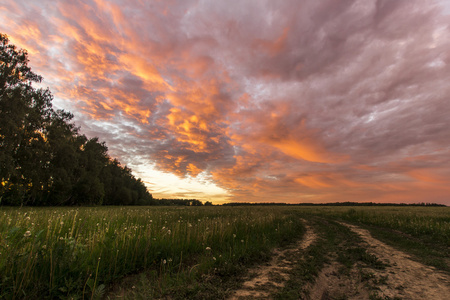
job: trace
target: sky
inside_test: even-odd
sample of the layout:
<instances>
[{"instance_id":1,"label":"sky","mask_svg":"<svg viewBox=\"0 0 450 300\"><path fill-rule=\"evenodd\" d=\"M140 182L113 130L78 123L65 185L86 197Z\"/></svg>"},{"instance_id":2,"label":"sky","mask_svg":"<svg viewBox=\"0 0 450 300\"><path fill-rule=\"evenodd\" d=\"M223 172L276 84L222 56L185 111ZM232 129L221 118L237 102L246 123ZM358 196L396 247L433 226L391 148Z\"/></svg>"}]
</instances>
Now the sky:
<instances>
[{"instance_id":1,"label":"sky","mask_svg":"<svg viewBox=\"0 0 450 300\"><path fill-rule=\"evenodd\" d=\"M187 0L183 1L105 0L0 0L0 32L7 34L14 45L28 50L32 70L44 77L43 86L49 87L54 96L54 107L71 111L82 133L106 142L110 155L132 169L134 175L141 178L155 198L194 198L215 203L231 202L261 202L316 203L352 201L409 203L430 202L450 205L450 0L433 1L413 0L251 0L225 1Z\"/></svg>"}]
</instances>

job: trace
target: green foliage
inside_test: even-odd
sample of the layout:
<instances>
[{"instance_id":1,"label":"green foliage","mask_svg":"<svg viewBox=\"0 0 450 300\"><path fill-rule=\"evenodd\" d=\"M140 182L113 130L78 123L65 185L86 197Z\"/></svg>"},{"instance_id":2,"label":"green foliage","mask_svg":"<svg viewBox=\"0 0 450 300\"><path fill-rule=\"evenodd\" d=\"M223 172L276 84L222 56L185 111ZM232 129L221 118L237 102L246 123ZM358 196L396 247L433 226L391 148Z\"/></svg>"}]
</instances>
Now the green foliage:
<instances>
[{"instance_id":1,"label":"green foliage","mask_svg":"<svg viewBox=\"0 0 450 300\"><path fill-rule=\"evenodd\" d=\"M0 142L1 149L0 154L0 166L1 194L8 192L13 196L19 197L27 201L33 201L35 197L39 195L41 188L46 178L45 166L46 145L41 131L48 123L51 112L51 95L48 90L34 89L31 84L40 82L42 78L32 72L28 65L27 51L23 50L17 50L14 45L9 45L6 35L0 34ZM3 196L3 201L8 198L8 194Z\"/></svg>"},{"instance_id":2,"label":"green foliage","mask_svg":"<svg viewBox=\"0 0 450 300\"><path fill-rule=\"evenodd\" d=\"M144 184L133 176L130 169L121 166L117 160L112 160L107 154L107 146L96 138L88 139L82 135L71 121L73 117L71 113L61 110L52 110L52 96L49 90L35 89L32 84L41 82L42 78L31 71L28 65L28 56L26 50L17 50L14 45L10 45L6 35L0 34L0 197L2 205L90 205L113 204L117 205L152 204L152 197L146 189Z\"/></svg>"}]
</instances>

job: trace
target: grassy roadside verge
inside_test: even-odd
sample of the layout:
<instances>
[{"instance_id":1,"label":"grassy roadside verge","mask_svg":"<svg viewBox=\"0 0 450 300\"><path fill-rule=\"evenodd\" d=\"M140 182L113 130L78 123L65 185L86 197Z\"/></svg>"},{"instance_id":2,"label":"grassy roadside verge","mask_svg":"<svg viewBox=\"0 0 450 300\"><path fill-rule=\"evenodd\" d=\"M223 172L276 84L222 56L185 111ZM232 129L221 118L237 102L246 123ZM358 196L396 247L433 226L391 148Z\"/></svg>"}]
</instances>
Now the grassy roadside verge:
<instances>
[{"instance_id":1,"label":"grassy roadside verge","mask_svg":"<svg viewBox=\"0 0 450 300\"><path fill-rule=\"evenodd\" d=\"M253 236L255 242L244 251L234 254L210 250L209 254L205 256L192 256L181 262L168 271L163 272L151 269L127 277L113 284L110 292L106 294L106 299L158 299L162 298L179 299L225 299L242 284L242 280L252 266L266 262L271 259L271 252L273 248L286 246L301 238L305 231L304 224L300 221L301 214L296 211L281 211L286 223L290 224L292 230L284 232L280 235L281 228L273 225L272 229L279 238L275 239L272 237L270 243L266 242L267 246L262 248L262 239L267 239L269 236L268 232Z\"/></svg>"}]
</instances>

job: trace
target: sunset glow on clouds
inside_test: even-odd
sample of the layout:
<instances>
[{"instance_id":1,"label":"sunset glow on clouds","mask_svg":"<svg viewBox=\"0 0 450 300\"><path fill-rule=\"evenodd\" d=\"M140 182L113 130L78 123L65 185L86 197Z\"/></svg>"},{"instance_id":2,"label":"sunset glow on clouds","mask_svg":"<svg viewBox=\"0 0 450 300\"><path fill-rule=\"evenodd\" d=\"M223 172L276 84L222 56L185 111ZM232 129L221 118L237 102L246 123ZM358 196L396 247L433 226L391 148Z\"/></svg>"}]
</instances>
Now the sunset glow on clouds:
<instances>
[{"instance_id":1,"label":"sunset glow on clouds","mask_svg":"<svg viewBox=\"0 0 450 300\"><path fill-rule=\"evenodd\" d=\"M32 69L45 78L43 85L50 88L55 97L54 106L74 112L76 123L87 136L99 136L108 145L110 154L132 168L136 176L141 177L155 197L174 197L216 201L277 202L333 202L337 201L412 202L436 202L450 205L450 1L397 0L213 1L108 1L104 0L38 1L14 0L0 3L0 31L8 35L12 43L28 50Z\"/></svg>"}]
</instances>

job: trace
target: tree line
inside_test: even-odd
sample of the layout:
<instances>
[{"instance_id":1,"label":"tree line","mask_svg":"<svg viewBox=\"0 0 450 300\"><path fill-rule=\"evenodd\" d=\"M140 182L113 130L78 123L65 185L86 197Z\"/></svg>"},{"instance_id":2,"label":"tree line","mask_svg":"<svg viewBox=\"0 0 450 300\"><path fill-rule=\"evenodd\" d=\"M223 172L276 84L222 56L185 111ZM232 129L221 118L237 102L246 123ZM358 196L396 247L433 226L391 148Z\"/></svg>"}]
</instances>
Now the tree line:
<instances>
[{"instance_id":1,"label":"tree line","mask_svg":"<svg viewBox=\"0 0 450 300\"><path fill-rule=\"evenodd\" d=\"M286 203L264 202L255 203L245 202L230 202L222 204L224 206L415 206L438 207L446 207L446 205L434 203L386 203L364 202L344 202L322 203Z\"/></svg>"},{"instance_id":2,"label":"tree line","mask_svg":"<svg viewBox=\"0 0 450 300\"><path fill-rule=\"evenodd\" d=\"M8 37L0 33L0 184L0 204L5 205L141 205L155 204L155 201L141 180L134 177L130 169L121 165L118 160L108 156L106 145L97 138L88 138L79 132L79 128L72 122L73 116L70 112L53 109L52 104L53 97L49 89L36 88L32 85L42 81L42 77L32 72L28 64L28 55L26 50L20 49L9 43Z\"/></svg>"},{"instance_id":3,"label":"tree line","mask_svg":"<svg viewBox=\"0 0 450 300\"><path fill-rule=\"evenodd\" d=\"M205 205L206 206L213 206L212 202L208 201L204 203L199 200L195 199L168 199L164 198L162 199L157 199L154 204L156 205L171 206L201 206Z\"/></svg>"}]
</instances>

